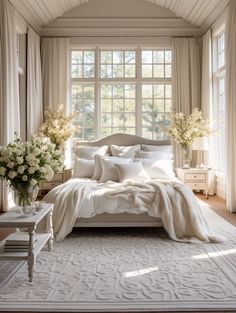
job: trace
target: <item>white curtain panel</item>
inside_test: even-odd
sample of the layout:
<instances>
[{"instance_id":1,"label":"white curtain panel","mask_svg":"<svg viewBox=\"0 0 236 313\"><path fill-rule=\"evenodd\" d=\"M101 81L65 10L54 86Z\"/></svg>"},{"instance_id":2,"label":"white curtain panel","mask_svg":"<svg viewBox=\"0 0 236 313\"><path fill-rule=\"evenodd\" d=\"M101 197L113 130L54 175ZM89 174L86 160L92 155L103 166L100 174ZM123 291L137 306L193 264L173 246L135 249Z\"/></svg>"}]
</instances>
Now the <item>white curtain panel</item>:
<instances>
[{"instance_id":1,"label":"white curtain panel","mask_svg":"<svg viewBox=\"0 0 236 313\"><path fill-rule=\"evenodd\" d=\"M30 27L28 27L27 38L27 139L29 140L30 138L38 129L43 120L42 94L42 82L41 67L40 44L40 38L38 34Z\"/></svg>"},{"instance_id":2,"label":"white curtain panel","mask_svg":"<svg viewBox=\"0 0 236 313\"><path fill-rule=\"evenodd\" d=\"M16 38L15 10L9 2L8 0L1 0L0 3L0 145L5 145L14 139L14 132L20 133L19 97L18 74ZM5 212L8 208L8 198L7 188L5 183L0 182L0 210Z\"/></svg>"},{"instance_id":3,"label":"white curtain panel","mask_svg":"<svg viewBox=\"0 0 236 313\"><path fill-rule=\"evenodd\" d=\"M228 8L226 20L226 84L226 135L227 157L226 183L227 189L227 208L232 212L236 212L236 148L236 1L231 1L231 2Z\"/></svg>"},{"instance_id":4,"label":"white curtain panel","mask_svg":"<svg viewBox=\"0 0 236 313\"><path fill-rule=\"evenodd\" d=\"M173 75L172 73L173 81L173 108L174 112L182 112L185 114L189 115L194 107L200 107L201 95L201 77L200 79L201 72L199 50L197 43L195 38L172 38L173 64ZM180 147L174 143L175 161L175 166L178 167L182 165L182 153ZM197 160L192 160L195 162Z\"/></svg>"},{"instance_id":5,"label":"white curtain panel","mask_svg":"<svg viewBox=\"0 0 236 313\"><path fill-rule=\"evenodd\" d=\"M43 104L44 108L49 108L54 112L59 104L67 105L67 96L68 82L67 78L68 72L68 57L67 59L69 48L69 38L43 38L41 48L42 67L43 89Z\"/></svg>"}]
</instances>

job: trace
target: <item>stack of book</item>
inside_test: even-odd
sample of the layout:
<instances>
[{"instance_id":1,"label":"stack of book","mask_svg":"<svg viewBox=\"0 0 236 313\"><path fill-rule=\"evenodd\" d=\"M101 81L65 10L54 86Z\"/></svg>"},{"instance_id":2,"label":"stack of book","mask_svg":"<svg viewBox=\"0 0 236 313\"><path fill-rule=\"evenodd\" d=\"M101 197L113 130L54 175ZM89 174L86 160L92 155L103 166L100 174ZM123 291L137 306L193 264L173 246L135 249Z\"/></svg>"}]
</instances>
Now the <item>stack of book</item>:
<instances>
[{"instance_id":1,"label":"stack of book","mask_svg":"<svg viewBox=\"0 0 236 313\"><path fill-rule=\"evenodd\" d=\"M28 252L29 248L29 234L27 233L19 232L15 232L17 233L13 233L8 236L5 243L4 251L9 252ZM35 236L34 245L36 245L37 241L37 239Z\"/></svg>"}]
</instances>

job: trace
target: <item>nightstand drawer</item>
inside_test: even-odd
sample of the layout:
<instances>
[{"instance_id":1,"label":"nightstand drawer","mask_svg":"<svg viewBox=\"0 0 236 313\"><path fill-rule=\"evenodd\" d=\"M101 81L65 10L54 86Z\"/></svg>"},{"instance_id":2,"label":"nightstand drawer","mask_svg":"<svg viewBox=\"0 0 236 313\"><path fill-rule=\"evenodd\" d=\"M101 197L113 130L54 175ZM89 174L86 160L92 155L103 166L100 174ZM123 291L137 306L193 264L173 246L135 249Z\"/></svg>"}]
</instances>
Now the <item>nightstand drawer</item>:
<instances>
[{"instance_id":1,"label":"nightstand drawer","mask_svg":"<svg viewBox=\"0 0 236 313\"><path fill-rule=\"evenodd\" d=\"M184 178L186 182L189 181L205 181L206 179L206 174L199 173L193 174L195 173L185 173Z\"/></svg>"},{"instance_id":2,"label":"nightstand drawer","mask_svg":"<svg viewBox=\"0 0 236 313\"><path fill-rule=\"evenodd\" d=\"M204 183L197 183L191 182L193 183L186 183L186 185L192 189L199 190L205 190L206 188L206 184Z\"/></svg>"},{"instance_id":3,"label":"nightstand drawer","mask_svg":"<svg viewBox=\"0 0 236 313\"><path fill-rule=\"evenodd\" d=\"M63 182L44 182L46 183L42 183L41 188L46 190L50 190L57 186L61 184Z\"/></svg>"},{"instance_id":4,"label":"nightstand drawer","mask_svg":"<svg viewBox=\"0 0 236 313\"><path fill-rule=\"evenodd\" d=\"M63 173L58 173L54 175L52 181L54 182L58 182L62 183L63 181Z\"/></svg>"}]
</instances>

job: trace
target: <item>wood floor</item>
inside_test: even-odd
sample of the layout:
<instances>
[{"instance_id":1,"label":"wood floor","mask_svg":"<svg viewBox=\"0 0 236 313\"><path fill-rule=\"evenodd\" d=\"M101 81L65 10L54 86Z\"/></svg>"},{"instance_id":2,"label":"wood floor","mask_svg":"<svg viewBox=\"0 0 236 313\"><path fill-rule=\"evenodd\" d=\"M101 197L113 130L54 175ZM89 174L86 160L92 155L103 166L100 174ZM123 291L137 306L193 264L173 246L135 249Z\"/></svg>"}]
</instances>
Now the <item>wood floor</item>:
<instances>
[{"instance_id":1,"label":"wood floor","mask_svg":"<svg viewBox=\"0 0 236 313\"><path fill-rule=\"evenodd\" d=\"M226 205L225 201L217 196L211 196L207 199L205 199L205 195L197 194L197 197L206 203L218 214L223 218L236 227L236 213L231 213L226 209ZM2 240L8 233L12 231L13 230L5 229L0 229L0 240ZM231 312L226 310L222 311L207 311L207 312L203 311L198 311L192 310L192 312L197 313L209 313L209 312L214 313L222 313ZM13 311L16 313L22 313L19 311ZM183 313L183 311L178 311L179 313ZM27 312L30 313L36 313L34 312ZM50 313L54 313L51 310ZM165 310L165 313L169 312ZM160 313L164 313L164 312L158 312ZM70 313L68 312L63 312L66 313ZM143 313L141 312L139 311L139 313ZM177 311L174 312L177 313ZM144 312L147 313L149 312Z\"/></svg>"}]
</instances>

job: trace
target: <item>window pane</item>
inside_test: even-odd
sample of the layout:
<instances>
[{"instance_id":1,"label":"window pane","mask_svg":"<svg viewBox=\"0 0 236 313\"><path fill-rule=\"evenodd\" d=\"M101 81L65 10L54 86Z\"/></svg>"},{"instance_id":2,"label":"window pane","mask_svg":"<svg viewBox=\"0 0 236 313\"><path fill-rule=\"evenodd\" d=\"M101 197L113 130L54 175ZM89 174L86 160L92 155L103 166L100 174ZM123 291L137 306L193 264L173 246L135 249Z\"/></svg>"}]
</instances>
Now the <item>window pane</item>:
<instances>
[{"instance_id":1,"label":"window pane","mask_svg":"<svg viewBox=\"0 0 236 313\"><path fill-rule=\"evenodd\" d=\"M75 136L80 138L84 140L91 140L95 138L95 122L94 107L95 109L94 100L94 94L95 90L94 88L94 84L72 84L71 90L72 106L73 112L79 112L78 116L74 119L74 125L78 127L79 125L80 130L76 132Z\"/></svg>"},{"instance_id":2,"label":"window pane","mask_svg":"<svg viewBox=\"0 0 236 313\"><path fill-rule=\"evenodd\" d=\"M153 61L152 55L152 51L142 51L142 63L152 63Z\"/></svg>"},{"instance_id":3,"label":"window pane","mask_svg":"<svg viewBox=\"0 0 236 313\"><path fill-rule=\"evenodd\" d=\"M157 78L163 78L164 76L164 65L156 64L158 65L154 65L154 77Z\"/></svg>"},{"instance_id":4,"label":"window pane","mask_svg":"<svg viewBox=\"0 0 236 313\"><path fill-rule=\"evenodd\" d=\"M102 126L101 134L108 133L108 128L110 127L109 133L113 134L117 132L124 132L135 133L136 117L135 113L136 109L135 88L135 84L101 84L101 99L101 128ZM104 111L104 107L108 105L109 100L109 107L111 114L102 113ZM104 95L107 98L102 98ZM108 122L108 117L110 118Z\"/></svg>"},{"instance_id":5,"label":"window pane","mask_svg":"<svg viewBox=\"0 0 236 313\"><path fill-rule=\"evenodd\" d=\"M142 77L147 78L151 78L153 76L152 71L153 68L152 65L142 65Z\"/></svg>"},{"instance_id":6,"label":"window pane","mask_svg":"<svg viewBox=\"0 0 236 313\"><path fill-rule=\"evenodd\" d=\"M169 125L170 121L170 117L169 115L171 111L171 84L143 84L142 87L142 136L155 139L163 135L163 131L162 127L165 125ZM168 95L168 99L165 98L165 95Z\"/></svg>"},{"instance_id":7,"label":"window pane","mask_svg":"<svg viewBox=\"0 0 236 313\"><path fill-rule=\"evenodd\" d=\"M94 78L95 76L95 70L94 72L95 66L95 51L93 50L80 50L76 51L72 51L71 54L71 77L74 78Z\"/></svg>"},{"instance_id":8,"label":"window pane","mask_svg":"<svg viewBox=\"0 0 236 313\"><path fill-rule=\"evenodd\" d=\"M120 51L113 50L109 51L101 51L100 66L100 77L103 78L123 78L125 77L130 78L134 78L136 75L136 51Z\"/></svg>"}]
</instances>

